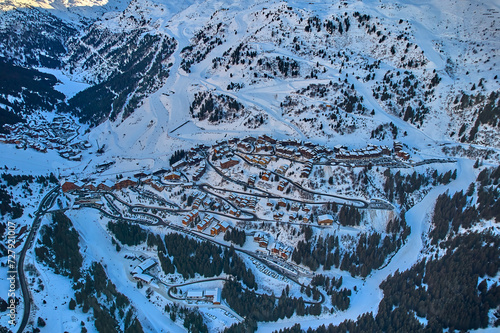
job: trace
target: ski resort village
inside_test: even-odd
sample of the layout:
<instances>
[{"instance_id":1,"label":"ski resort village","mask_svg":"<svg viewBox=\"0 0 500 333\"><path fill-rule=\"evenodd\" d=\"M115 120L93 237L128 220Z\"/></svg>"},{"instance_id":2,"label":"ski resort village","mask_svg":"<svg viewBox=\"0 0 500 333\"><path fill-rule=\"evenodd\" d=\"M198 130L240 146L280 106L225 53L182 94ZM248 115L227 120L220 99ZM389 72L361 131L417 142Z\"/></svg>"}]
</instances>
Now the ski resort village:
<instances>
[{"instance_id":1,"label":"ski resort village","mask_svg":"<svg viewBox=\"0 0 500 333\"><path fill-rule=\"evenodd\" d=\"M261 0L230 1L222 0L12 0L0 2L0 306L0 333L209 333L247 333L460 332L497 333L500 326L500 7L498 0L347 0L343 1Z\"/></svg>"}]
</instances>

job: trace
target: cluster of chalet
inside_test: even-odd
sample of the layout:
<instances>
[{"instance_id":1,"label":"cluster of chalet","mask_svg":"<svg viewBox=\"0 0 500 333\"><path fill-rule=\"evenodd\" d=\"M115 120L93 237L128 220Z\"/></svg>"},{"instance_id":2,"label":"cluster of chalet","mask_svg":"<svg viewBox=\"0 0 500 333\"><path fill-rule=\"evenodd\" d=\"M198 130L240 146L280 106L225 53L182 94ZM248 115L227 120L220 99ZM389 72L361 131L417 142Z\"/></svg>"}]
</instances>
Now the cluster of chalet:
<instances>
[{"instance_id":1,"label":"cluster of chalet","mask_svg":"<svg viewBox=\"0 0 500 333\"><path fill-rule=\"evenodd\" d=\"M197 224L197 230L201 232L208 228L210 225L215 224L217 224L216 225L220 223L216 218L209 214L206 214L204 218Z\"/></svg>"},{"instance_id":2,"label":"cluster of chalet","mask_svg":"<svg viewBox=\"0 0 500 333\"><path fill-rule=\"evenodd\" d=\"M286 245L280 242L276 242L271 250L271 253L284 259L285 260L287 260L292 254L294 249L290 246L286 246Z\"/></svg>"},{"instance_id":3,"label":"cluster of chalet","mask_svg":"<svg viewBox=\"0 0 500 333\"><path fill-rule=\"evenodd\" d=\"M242 212L240 212L242 211L236 208L232 207L228 210L229 214L234 216L236 217L240 217Z\"/></svg>"},{"instance_id":4,"label":"cluster of chalet","mask_svg":"<svg viewBox=\"0 0 500 333\"><path fill-rule=\"evenodd\" d=\"M290 257L294 250L292 246L287 246L281 242L275 242L274 246L271 248L270 253L286 260ZM268 234L259 231L255 233L253 238L254 242L260 246L258 247L266 248L268 247L270 238Z\"/></svg>"},{"instance_id":5,"label":"cluster of chalet","mask_svg":"<svg viewBox=\"0 0 500 333\"><path fill-rule=\"evenodd\" d=\"M192 177L193 181L197 181L201 179L201 178L205 172L206 168L206 164L205 161L201 161L200 165L199 166L193 174L194 175Z\"/></svg>"},{"instance_id":6,"label":"cluster of chalet","mask_svg":"<svg viewBox=\"0 0 500 333\"><path fill-rule=\"evenodd\" d=\"M282 165L275 170L276 173L283 176L283 174L284 176L287 170L288 170L289 166L288 164L284 164Z\"/></svg>"},{"instance_id":7,"label":"cluster of chalet","mask_svg":"<svg viewBox=\"0 0 500 333\"><path fill-rule=\"evenodd\" d=\"M219 222L214 226L210 229L210 234L214 236L216 236L220 234L221 233L225 233L228 229L230 226L230 224L226 221L222 221L224 222Z\"/></svg>"},{"instance_id":8,"label":"cluster of chalet","mask_svg":"<svg viewBox=\"0 0 500 333\"><path fill-rule=\"evenodd\" d=\"M410 158L410 154L404 151L403 150L403 145L402 143L398 141L394 141L393 145L395 153L397 156L404 160L409 160Z\"/></svg>"},{"instance_id":9,"label":"cluster of chalet","mask_svg":"<svg viewBox=\"0 0 500 333\"><path fill-rule=\"evenodd\" d=\"M64 193L76 191L81 190L85 190L94 191L99 190L104 191L119 190L133 186L137 186L137 182L129 178L125 178L127 179L122 179L116 182L109 180L104 181L97 184L95 183L84 183L80 181L73 182L69 181L64 182L61 187Z\"/></svg>"},{"instance_id":10,"label":"cluster of chalet","mask_svg":"<svg viewBox=\"0 0 500 333\"><path fill-rule=\"evenodd\" d=\"M254 242L258 243L259 247L266 248L268 248L267 247L269 243L269 235L263 232L256 232L254 235L254 239L253 237Z\"/></svg>"},{"instance_id":11,"label":"cluster of chalet","mask_svg":"<svg viewBox=\"0 0 500 333\"><path fill-rule=\"evenodd\" d=\"M182 223L185 226L187 226L193 222L194 222L197 217L198 217L199 213L198 209L195 209L191 211L183 218Z\"/></svg>"},{"instance_id":12,"label":"cluster of chalet","mask_svg":"<svg viewBox=\"0 0 500 333\"><path fill-rule=\"evenodd\" d=\"M229 200L234 202L237 206L241 208L245 208L247 207L253 209L255 208L260 198L256 197L252 197L246 198L248 197L239 196L233 193L228 197Z\"/></svg>"},{"instance_id":13,"label":"cluster of chalet","mask_svg":"<svg viewBox=\"0 0 500 333\"><path fill-rule=\"evenodd\" d=\"M87 141L70 143L72 137L74 137L78 134L77 129L77 125L69 119L64 117L56 117L50 122L39 120L33 120L29 123L5 124L3 128L11 133L7 134L0 134L0 142L11 144L15 144L18 149L32 148L40 152L46 153L50 148L58 151L59 155L66 159L79 161L82 158L81 151L90 148L91 144Z\"/></svg>"},{"instance_id":14,"label":"cluster of chalet","mask_svg":"<svg viewBox=\"0 0 500 333\"><path fill-rule=\"evenodd\" d=\"M235 156L234 155L228 145L228 143L225 139L224 141L219 141L214 145L212 147L213 155L216 159L229 158L233 156Z\"/></svg>"},{"instance_id":15,"label":"cluster of chalet","mask_svg":"<svg viewBox=\"0 0 500 333\"><path fill-rule=\"evenodd\" d=\"M375 158L380 157L383 155L391 155L391 150L386 146L380 146L369 144L366 148L358 149L354 149L350 151L344 146L340 145L334 147L335 155L337 159L354 159L352 160L358 159Z\"/></svg>"},{"instance_id":16,"label":"cluster of chalet","mask_svg":"<svg viewBox=\"0 0 500 333\"><path fill-rule=\"evenodd\" d=\"M271 160L271 157L267 156L251 155L245 155L245 159L250 162L261 165L265 167L268 165Z\"/></svg>"},{"instance_id":17,"label":"cluster of chalet","mask_svg":"<svg viewBox=\"0 0 500 333\"><path fill-rule=\"evenodd\" d=\"M310 160L304 164L304 165L301 170L300 177L303 178L308 178L313 168L313 162Z\"/></svg>"},{"instance_id":18,"label":"cluster of chalet","mask_svg":"<svg viewBox=\"0 0 500 333\"><path fill-rule=\"evenodd\" d=\"M260 178L265 181L269 181L271 177L271 171L264 171L260 174Z\"/></svg>"},{"instance_id":19,"label":"cluster of chalet","mask_svg":"<svg viewBox=\"0 0 500 333\"><path fill-rule=\"evenodd\" d=\"M193 209L197 209L202 205L204 200L207 196L207 194L206 193L198 192L197 194L196 192L196 197L193 202L192 207Z\"/></svg>"},{"instance_id":20,"label":"cluster of chalet","mask_svg":"<svg viewBox=\"0 0 500 333\"><path fill-rule=\"evenodd\" d=\"M219 305L221 301L221 293L219 287L214 289L196 291L192 290L187 291L186 296L186 300L191 300L196 301L200 300L208 301L212 302L215 305Z\"/></svg>"},{"instance_id":21,"label":"cluster of chalet","mask_svg":"<svg viewBox=\"0 0 500 333\"><path fill-rule=\"evenodd\" d=\"M204 159L200 154L199 156L199 152L203 150L206 146L202 145L198 145L198 146L192 148L187 152L185 157L171 165L172 170L175 171L181 170L183 167L188 166L192 166L204 161Z\"/></svg>"}]
</instances>

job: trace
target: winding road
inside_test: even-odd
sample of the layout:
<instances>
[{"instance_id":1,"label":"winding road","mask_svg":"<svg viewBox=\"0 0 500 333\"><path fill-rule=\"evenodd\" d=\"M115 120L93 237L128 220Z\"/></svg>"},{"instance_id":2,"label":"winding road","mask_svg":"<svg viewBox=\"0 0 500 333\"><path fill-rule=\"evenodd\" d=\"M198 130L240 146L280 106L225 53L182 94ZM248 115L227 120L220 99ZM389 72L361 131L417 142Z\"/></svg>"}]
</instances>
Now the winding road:
<instances>
[{"instance_id":1,"label":"winding road","mask_svg":"<svg viewBox=\"0 0 500 333\"><path fill-rule=\"evenodd\" d=\"M60 186L56 186L47 193L42 199L36 212L30 232L26 239L22 250L19 255L17 271L18 271L18 277L23 296L23 314L20 326L17 331L18 333L22 333L25 329L29 319L32 301L30 292L28 288L24 270L24 262L27 251L31 248L36 235L40 226L41 219L47 212L53 204L59 193Z\"/></svg>"}]
</instances>

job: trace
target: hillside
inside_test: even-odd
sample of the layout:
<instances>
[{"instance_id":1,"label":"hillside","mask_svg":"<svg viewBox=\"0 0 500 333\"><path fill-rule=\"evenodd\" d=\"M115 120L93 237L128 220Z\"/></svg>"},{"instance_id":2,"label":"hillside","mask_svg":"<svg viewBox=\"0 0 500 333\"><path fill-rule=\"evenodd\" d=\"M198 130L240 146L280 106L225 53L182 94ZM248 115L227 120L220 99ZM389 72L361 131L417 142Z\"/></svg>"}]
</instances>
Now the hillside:
<instances>
[{"instance_id":1,"label":"hillside","mask_svg":"<svg viewBox=\"0 0 500 333\"><path fill-rule=\"evenodd\" d=\"M18 289L18 322L8 327L7 315L0 325L9 329L57 330L98 332L211 331L237 332L364 331L496 330L500 324L498 282L500 126L499 35L500 6L496 1L410 0L330 2L293 0L204 1L124 0L8 0L0 5L0 150L2 154L0 250L6 261L10 244L24 253L25 283L32 293ZM10 223L14 223L17 237L9 239Z\"/></svg>"}]
</instances>

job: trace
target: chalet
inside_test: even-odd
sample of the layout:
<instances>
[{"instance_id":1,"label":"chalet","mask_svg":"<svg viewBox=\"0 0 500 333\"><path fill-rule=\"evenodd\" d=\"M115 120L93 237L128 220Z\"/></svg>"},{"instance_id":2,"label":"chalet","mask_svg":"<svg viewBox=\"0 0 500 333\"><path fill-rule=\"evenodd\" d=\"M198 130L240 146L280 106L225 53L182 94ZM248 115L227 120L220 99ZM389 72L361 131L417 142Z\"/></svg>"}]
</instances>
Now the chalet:
<instances>
[{"instance_id":1,"label":"chalet","mask_svg":"<svg viewBox=\"0 0 500 333\"><path fill-rule=\"evenodd\" d=\"M269 181L269 180L271 176L271 172L269 171L264 171L261 175L261 179L265 181Z\"/></svg>"},{"instance_id":2,"label":"chalet","mask_svg":"<svg viewBox=\"0 0 500 333\"><path fill-rule=\"evenodd\" d=\"M247 182L249 186L254 186L255 184L256 179L256 175L252 175L247 179L249 180Z\"/></svg>"},{"instance_id":3,"label":"chalet","mask_svg":"<svg viewBox=\"0 0 500 333\"><path fill-rule=\"evenodd\" d=\"M178 180L182 177L181 176L180 172L174 171L169 173L165 176L164 177L165 180Z\"/></svg>"},{"instance_id":4,"label":"chalet","mask_svg":"<svg viewBox=\"0 0 500 333\"><path fill-rule=\"evenodd\" d=\"M261 140L266 141L272 144L276 144L276 140L274 138L270 137L269 136L264 134L264 135L259 136L259 139L263 139Z\"/></svg>"},{"instance_id":5,"label":"chalet","mask_svg":"<svg viewBox=\"0 0 500 333\"><path fill-rule=\"evenodd\" d=\"M282 198L278 200L278 206L281 207L286 207L287 205L287 200Z\"/></svg>"},{"instance_id":6,"label":"chalet","mask_svg":"<svg viewBox=\"0 0 500 333\"><path fill-rule=\"evenodd\" d=\"M403 149L403 145L402 143L398 141L394 141L393 144L394 151L397 153L398 152L402 150Z\"/></svg>"},{"instance_id":7,"label":"chalet","mask_svg":"<svg viewBox=\"0 0 500 333\"><path fill-rule=\"evenodd\" d=\"M230 226L228 222L224 221L217 224L217 225L211 228L211 235L215 236L221 233L222 232L226 232L229 227Z\"/></svg>"},{"instance_id":8,"label":"chalet","mask_svg":"<svg viewBox=\"0 0 500 333\"><path fill-rule=\"evenodd\" d=\"M61 186L64 193L69 192L75 191L80 189L81 188L72 182L67 181Z\"/></svg>"},{"instance_id":9,"label":"chalet","mask_svg":"<svg viewBox=\"0 0 500 333\"><path fill-rule=\"evenodd\" d=\"M332 215L328 214L326 214L318 216L318 221L317 221L319 225L332 225L333 223L333 219Z\"/></svg>"},{"instance_id":10,"label":"chalet","mask_svg":"<svg viewBox=\"0 0 500 333\"><path fill-rule=\"evenodd\" d=\"M114 183L110 180L109 179L102 182L97 186L98 191L99 190L104 191L111 191L113 189L114 185Z\"/></svg>"},{"instance_id":11,"label":"chalet","mask_svg":"<svg viewBox=\"0 0 500 333\"><path fill-rule=\"evenodd\" d=\"M205 172L206 167L205 162L202 162L200 165L200 166L195 172L192 177L193 181L197 181L201 179L201 178Z\"/></svg>"},{"instance_id":12,"label":"chalet","mask_svg":"<svg viewBox=\"0 0 500 333\"><path fill-rule=\"evenodd\" d=\"M182 223L185 226L189 225L192 222L198 217L199 213L200 212L196 209L195 209L191 211L183 218Z\"/></svg>"},{"instance_id":13,"label":"chalet","mask_svg":"<svg viewBox=\"0 0 500 333\"><path fill-rule=\"evenodd\" d=\"M314 158L315 156L314 152L309 148L307 147L299 147L298 151L301 155L302 156L308 159Z\"/></svg>"},{"instance_id":14,"label":"chalet","mask_svg":"<svg viewBox=\"0 0 500 333\"><path fill-rule=\"evenodd\" d=\"M274 171L276 172L276 173L280 175L284 175L288 169L290 165L284 164L282 165Z\"/></svg>"},{"instance_id":15,"label":"chalet","mask_svg":"<svg viewBox=\"0 0 500 333\"><path fill-rule=\"evenodd\" d=\"M277 188L279 191L283 191L286 187L287 185L288 187L288 181L284 180L280 180L280 181Z\"/></svg>"},{"instance_id":16,"label":"chalet","mask_svg":"<svg viewBox=\"0 0 500 333\"><path fill-rule=\"evenodd\" d=\"M151 258L148 258L142 262L137 266L134 269L131 273L132 275L146 272L147 271L156 265L157 265L157 262Z\"/></svg>"},{"instance_id":17,"label":"chalet","mask_svg":"<svg viewBox=\"0 0 500 333\"><path fill-rule=\"evenodd\" d=\"M97 189L97 188L94 184L90 183L85 185L84 184L84 189L91 191L96 191Z\"/></svg>"},{"instance_id":18,"label":"chalet","mask_svg":"<svg viewBox=\"0 0 500 333\"><path fill-rule=\"evenodd\" d=\"M134 177L138 179L144 178L148 176L146 173L142 172L134 174Z\"/></svg>"},{"instance_id":19,"label":"chalet","mask_svg":"<svg viewBox=\"0 0 500 333\"><path fill-rule=\"evenodd\" d=\"M197 228L200 232L206 229L215 219L213 216L207 214L201 222L197 224Z\"/></svg>"},{"instance_id":20,"label":"chalet","mask_svg":"<svg viewBox=\"0 0 500 333\"><path fill-rule=\"evenodd\" d=\"M302 220L304 223L308 223L310 221L309 216L305 215Z\"/></svg>"},{"instance_id":21,"label":"chalet","mask_svg":"<svg viewBox=\"0 0 500 333\"><path fill-rule=\"evenodd\" d=\"M234 166L235 165L236 165L240 162L237 159L233 158L229 159L226 159L220 162L220 167L223 169L227 169Z\"/></svg>"},{"instance_id":22,"label":"chalet","mask_svg":"<svg viewBox=\"0 0 500 333\"><path fill-rule=\"evenodd\" d=\"M177 170L178 170L185 166L188 163L184 160L179 160L181 161L178 161L172 165L171 166L174 171Z\"/></svg>"},{"instance_id":23,"label":"chalet","mask_svg":"<svg viewBox=\"0 0 500 333\"><path fill-rule=\"evenodd\" d=\"M252 149L252 145L250 143L246 142L239 142L237 145L237 147L247 151L250 151Z\"/></svg>"},{"instance_id":24,"label":"chalet","mask_svg":"<svg viewBox=\"0 0 500 333\"><path fill-rule=\"evenodd\" d=\"M397 156L404 160L409 160L410 158L410 157L409 153L408 153L404 151L399 151L395 154L397 154Z\"/></svg>"},{"instance_id":25,"label":"chalet","mask_svg":"<svg viewBox=\"0 0 500 333\"><path fill-rule=\"evenodd\" d=\"M188 292L187 290L186 299L189 300L201 300L204 298L203 291L195 291L189 290Z\"/></svg>"},{"instance_id":26,"label":"chalet","mask_svg":"<svg viewBox=\"0 0 500 333\"><path fill-rule=\"evenodd\" d=\"M277 213L276 211L273 215L274 220L276 220L277 221L282 219L284 215L284 213L279 211Z\"/></svg>"},{"instance_id":27,"label":"chalet","mask_svg":"<svg viewBox=\"0 0 500 333\"><path fill-rule=\"evenodd\" d=\"M297 203L293 203L291 206L291 210L295 212L299 211L300 207L301 206Z\"/></svg>"},{"instance_id":28,"label":"chalet","mask_svg":"<svg viewBox=\"0 0 500 333\"><path fill-rule=\"evenodd\" d=\"M114 185L113 189L118 190L122 190L120 189L127 188L132 186L136 186L137 184L136 182L130 179L125 179L118 182Z\"/></svg>"},{"instance_id":29,"label":"chalet","mask_svg":"<svg viewBox=\"0 0 500 333\"><path fill-rule=\"evenodd\" d=\"M159 176L167 172L168 172L168 171L162 168L163 169L160 169L154 172L153 173L154 176Z\"/></svg>"}]
</instances>

